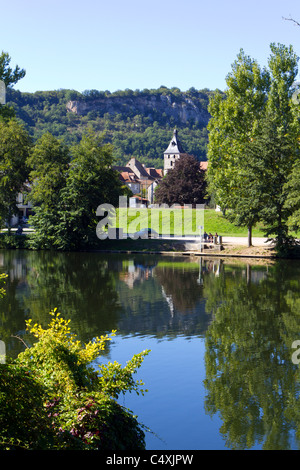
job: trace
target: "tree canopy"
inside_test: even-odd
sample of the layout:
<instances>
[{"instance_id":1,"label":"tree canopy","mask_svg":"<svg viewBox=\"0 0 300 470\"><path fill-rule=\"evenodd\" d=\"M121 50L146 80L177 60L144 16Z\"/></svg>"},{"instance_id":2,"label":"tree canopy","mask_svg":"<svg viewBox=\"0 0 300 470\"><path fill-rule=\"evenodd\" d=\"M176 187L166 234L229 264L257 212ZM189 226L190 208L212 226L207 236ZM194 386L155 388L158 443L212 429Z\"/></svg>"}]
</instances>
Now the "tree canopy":
<instances>
[{"instance_id":1,"label":"tree canopy","mask_svg":"<svg viewBox=\"0 0 300 470\"><path fill-rule=\"evenodd\" d=\"M178 204L182 205L187 204L197 205L195 204L203 204L205 199L205 190L206 186L205 179L205 172L201 169L198 161L192 155L183 155L176 161L173 169L169 170L158 187L155 192L155 202L162 204L167 204L169 205Z\"/></svg>"},{"instance_id":2,"label":"tree canopy","mask_svg":"<svg viewBox=\"0 0 300 470\"><path fill-rule=\"evenodd\" d=\"M30 219L36 231L30 241L31 248L40 248L64 250L74 250L92 246L97 243L96 228L98 221L96 214L97 207L101 204L108 203L117 207L119 196L127 192L127 188L123 187L118 174L112 167L114 160L111 146L103 143L103 138L92 131L88 131L83 137L80 143L67 149L64 144L54 137L48 134L43 136L36 144L32 154L28 161L32 168L29 179L32 186L32 190L27 197L33 203L35 214ZM43 159L49 156L45 165Z\"/></svg>"},{"instance_id":3,"label":"tree canopy","mask_svg":"<svg viewBox=\"0 0 300 470\"><path fill-rule=\"evenodd\" d=\"M3 222L6 220L10 223L10 218L16 213L16 201L18 193L23 191L28 174L28 170L26 162L31 150L32 141L29 135L22 125L12 118L7 122L0 120L0 216Z\"/></svg>"},{"instance_id":4,"label":"tree canopy","mask_svg":"<svg viewBox=\"0 0 300 470\"><path fill-rule=\"evenodd\" d=\"M296 78L298 58L291 47L287 47L280 44L271 44L271 53L268 63L268 68L261 69L256 61L247 56L241 51L233 65L231 71L226 80L228 88L224 99L219 93L210 100L209 110L212 116L208 126L209 132L208 157L209 161L208 172L209 191L214 197L216 202L237 225L247 226L249 231L249 246L251 243L251 229L259 220L263 221L267 235L274 239L278 247L290 239L286 229L286 214L283 210L285 197L284 184L288 179L295 161L299 156L298 142L299 126L296 107L292 102L293 84ZM278 220L274 224L274 217Z\"/></svg>"},{"instance_id":5,"label":"tree canopy","mask_svg":"<svg viewBox=\"0 0 300 470\"><path fill-rule=\"evenodd\" d=\"M40 91L33 93L24 93L12 88L7 89L7 104L14 109L17 117L22 120L34 141L38 140L46 131L63 140L67 145L78 144L89 125L96 133L105 133L105 143L113 144L115 157L119 165L124 165L134 156L148 167L163 168L163 154L175 126L180 131L182 143L187 153L191 153L199 160L205 160L208 135L206 126L209 118L207 108L210 96L215 91L205 90L189 90L185 92L165 87L153 90L121 90L114 92L92 90L81 93L74 90L65 89L49 91ZM200 118L194 118L186 112L180 114L178 111L182 105L184 111L190 102ZM82 104L82 112L72 112L66 107L70 100ZM164 112L168 107L168 113Z\"/></svg>"},{"instance_id":6,"label":"tree canopy","mask_svg":"<svg viewBox=\"0 0 300 470\"><path fill-rule=\"evenodd\" d=\"M17 64L13 70L10 66L11 58L7 52L2 51L0 55L0 80L3 81L6 88L11 87L15 84L22 78L24 77L26 73L24 69L20 69L20 68ZM5 104L0 104L0 118L4 119L8 119L12 118L15 114L13 107Z\"/></svg>"},{"instance_id":7,"label":"tree canopy","mask_svg":"<svg viewBox=\"0 0 300 470\"><path fill-rule=\"evenodd\" d=\"M20 69L20 68L17 64L14 69L14 71L10 66L11 58L7 52L2 51L1 55L0 56L0 74L1 80L3 80L6 86L7 87L12 86L25 76L26 72L24 69Z\"/></svg>"}]
</instances>

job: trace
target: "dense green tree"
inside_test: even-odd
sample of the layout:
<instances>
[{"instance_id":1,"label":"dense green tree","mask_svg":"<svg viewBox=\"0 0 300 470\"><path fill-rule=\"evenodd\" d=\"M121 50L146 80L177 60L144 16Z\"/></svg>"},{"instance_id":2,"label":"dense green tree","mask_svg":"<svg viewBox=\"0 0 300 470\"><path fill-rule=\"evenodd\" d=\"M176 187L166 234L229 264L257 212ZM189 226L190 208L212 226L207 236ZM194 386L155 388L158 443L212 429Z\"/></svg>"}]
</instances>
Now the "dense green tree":
<instances>
[{"instance_id":1,"label":"dense green tree","mask_svg":"<svg viewBox=\"0 0 300 470\"><path fill-rule=\"evenodd\" d=\"M30 199L36 206L43 205L43 208L50 207L55 207L58 201L59 192L66 183L66 176L70 161L70 155L69 148L48 132L37 141L27 161L28 164L31 169L30 174L31 189L30 194Z\"/></svg>"},{"instance_id":2,"label":"dense green tree","mask_svg":"<svg viewBox=\"0 0 300 470\"><path fill-rule=\"evenodd\" d=\"M266 224L266 233L274 237L278 247L289 239L283 226L285 215L281 214L281 221L273 224L274 213L283 205L283 186L287 179L297 155L297 146L298 122L291 102L292 86L297 74L297 65L298 59L291 47L271 44L271 53L268 64L268 69L261 70L256 61L246 57L242 51L233 65L231 74L226 78L228 87L225 100L218 94L210 100L209 110L212 116L208 126L210 134L208 148L209 166L208 170L209 190L214 196L216 202L237 225L247 226L249 233L249 245L251 245L251 229L258 220L263 220ZM263 152L267 145L269 151ZM279 153L280 145L284 150ZM272 167L272 172L267 169Z\"/></svg>"},{"instance_id":3,"label":"dense green tree","mask_svg":"<svg viewBox=\"0 0 300 470\"><path fill-rule=\"evenodd\" d=\"M0 104L0 207L0 221L8 220L10 230L10 218L17 212L16 205L16 197L26 179L27 173L26 160L31 143L30 135L25 131L24 126L11 119L15 116L14 108L6 104ZM17 65L14 70L10 66L11 59L8 53L3 51L0 55L0 79L4 84L6 88L11 87L25 76L25 70L21 69Z\"/></svg>"},{"instance_id":4,"label":"dense green tree","mask_svg":"<svg viewBox=\"0 0 300 470\"><path fill-rule=\"evenodd\" d=\"M57 211L61 204L61 191L65 187L70 160L70 153L68 148L61 142L49 133L46 133L37 141L27 161L31 171L29 177L31 189L27 197L34 207L34 216L31 216L30 221L33 225L35 229L35 234L31 244L32 247L38 246L46 248L52 247L56 236L56 230L55 226L58 220L58 215Z\"/></svg>"},{"instance_id":5,"label":"dense green tree","mask_svg":"<svg viewBox=\"0 0 300 470\"><path fill-rule=\"evenodd\" d=\"M294 82L298 72L298 58L291 47L271 44L272 53L269 60L269 68L271 76L271 84L266 105L266 110L257 133L257 137L251 145L253 156L263 162L263 171L258 176L262 190L262 208L260 212L260 218L264 225L267 236L273 238L276 247L279 252L285 252L293 242L293 238L290 236L287 222L291 212L285 203L288 196L286 184L290 177L294 164L299 160L299 132L298 107L294 105L292 99Z\"/></svg>"},{"instance_id":6,"label":"dense green tree","mask_svg":"<svg viewBox=\"0 0 300 470\"><path fill-rule=\"evenodd\" d=\"M24 77L26 73L24 69L19 69L21 68L17 65L14 70L10 67L11 58L7 52L2 51L1 55L0 56L0 77L4 82L7 87L16 84L20 79Z\"/></svg>"},{"instance_id":7,"label":"dense green tree","mask_svg":"<svg viewBox=\"0 0 300 470\"><path fill-rule=\"evenodd\" d=\"M33 202L37 204L35 216L30 219L36 231L29 244L35 248L54 248L62 250L74 250L89 247L98 242L96 234L96 226L99 221L96 215L97 208L102 202L118 206L118 199L120 195L126 193L126 188L122 186L118 173L111 168L114 162L111 146L103 143L103 138L98 136L93 131L89 131L83 137L80 143L71 149L72 159L68 165L68 153L64 147L48 135L40 140L32 156L29 160L31 164L36 164L32 173L34 177L33 190ZM49 150L53 156L49 164L49 174L42 163L43 157ZM47 175L51 175L54 177L49 179Z\"/></svg>"},{"instance_id":8,"label":"dense green tree","mask_svg":"<svg viewBox=\"0 0 300 470\"><path fill-rule=\"evenodd\" d=\"M278 126L274 114L267 113L261 125L254 141L249 143L247 150L248 154L255 165L251 172L257 182L256 187L257 195L260 205L259 218L264 227L265 235L274 241L278 252L285 253L294 242L293 238L289 232L288 220L292 213L293 209L293 205L288 206L287 201L290 197L287 183L290 178L293 164L298 158L297 141L295 137L293 129L286 129L282 126ZM251 186L248 193L251 197ZM252 200L248 197L248 201Z\"/></svg>"},{"instance_id":9,"label":"dense green tree","mask_svg":"<svg viewBox=\"0 0 300 470\"><path fill-rule=\"evenodd\" d=\"M31 139L29 135L22 125L15 120L10 120L7 122L0 120L0 214L2 221L7 220L10 229L10 220L13 215L18 213L16 205L18 192L22 192L28 174L28 170L26 162L31 148Z\"/></svg>"},{"instance_id":10,"label":"dense green tree","mask_svg":"<svg viewBox=\"0 0 300 470\"><path fill-rule=\"evenodd\" d=\"M219 93L210 99L209 110L212 117L208 125L209 134L208 155L209 162L208 175L209 191L214 197L215 201L237 225L248 226L248 242L251 246L251 235L252 227L258 219L258 211L260 207L253 186L253 181L248 173L249 165L249 160L244 148L253 137L258 126L258 122L265 105L265 97L270 85L270 79L269 74L265 69L261 69L256 61L247 56L241 50L232 66L232 71L226 78L227 88L225 97ZM249 191L250 187L252 192L251 203L249 199Z\"/></svg>"},{"instance_id":11,"label":"dense green tree","mask_svg":"<svg viewBox=\"0 0 300 470\"><path fill-rule=\"evenodd\" d=\"M96 226L99 221L96 215L96 210L99 205L105 203L118 207L119 200L119 196L126 192L126 188L122 186L117 172L112 167L114 160L111 145L103 143L103 138L97 135L93 132L89 131L83 137L80 143L73 148L73 156L72 161L68 175L66 186L62 192L63 203L68 212L68 218L64 220L64 237L68 247L78 248L89 244L97 242L96 235Z\"/></svg>"},{"instance_id":12,"label":"dense green tree","mask_svg":"<svg viewBox=\"0 0 300 470\"><path fill-rule=\"evenodd\" d=\"M0 55L0 80L4 82L6 88L11 87L15 84L22 78L24 77L26 72L17 65L14 70L10 66L11 58L7 52L2 51ZM0 104L0 118L7 120L11 118L15 115L14 110L11 106Z\"/></svg>"},{"instance_id":13,"label":"dense green tree","mask_svg":"<svg viewBox=\"0 0 300 470\"><path fill-rule=\"evenodd\" d=\"M198 161L192 155L184 155L177 160L173 169L169 170L155 191L155 203L172 205L177 203L181 205L188 204L195 205L204 203L206 186L205 179L205 172L201 169Z\"/></svg>"}]
</instances>

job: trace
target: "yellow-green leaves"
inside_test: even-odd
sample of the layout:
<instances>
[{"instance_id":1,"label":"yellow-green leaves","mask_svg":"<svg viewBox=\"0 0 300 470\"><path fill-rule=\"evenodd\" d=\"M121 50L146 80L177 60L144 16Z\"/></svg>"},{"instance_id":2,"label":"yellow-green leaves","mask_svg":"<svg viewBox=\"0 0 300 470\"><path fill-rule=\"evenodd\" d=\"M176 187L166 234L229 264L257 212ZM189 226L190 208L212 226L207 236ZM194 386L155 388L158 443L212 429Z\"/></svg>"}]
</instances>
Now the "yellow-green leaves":
<instances>
[{"instance_id":1,"label":"yellow-green leaves","mask_svg":"<svg viewBox=\"0 0 300 470\"><path fill-rule=\"evenodd\" d=\"M7 410L8 418L5 418L13 432L6 433L6 429L0 429L0 450L5 445L7 434L23 438L17 446L30 449L41 448L40 441L45 440L44 448L107 450L112 448L125 450L129 448L144 449L145 444L143 431L132 412L118 404L115 399L119 393L135 391L143 394L146 390L141 389L141 380L134 381L132 376L141 365L144 357L150 351L144 351L131 359L124 368L116 362L101 366L98 373L92 366L92 362L100 356L107 343L115 333L114 329L110 335L99 335L84 345L70 329L70 320L65 320L55 307L50 313L51 320L47 328L43 328L40 324L27 321L27 328L36 340L33 345L18 355L17 359L10 367L12 377L16 379L21 372L20 382L12 379L14 391L13 395L19 397L15 404L10 400L9 390L5 396L6 391L3 370L0 376L0 401L1 405L0 422ZM16 416L20 416L20 406L24 412L21 417L28 416L30 420L30 430L26 429L27 423L19 422ZM39 426L37 442L30 438L28 443L27 435L31 436L34 423ZM14 447L14 441L8 436L8 445ZM31 396L33 388L37 396ZM24 426L27 432L20 433ZM3 405L9 403L6 410Z\"/></svg>"},{"instance_id":2,"label":"yellow-green leaves","mask_svg":"<svg viewBox=\"0 0 300 470\"><path fill-rule=\"evenodd\" d=\"M102 391L116 398L117 398L120 393L135 391L138 395L140 393L143 395L147 390L140 389L140 386L145 384L141 381L134 381L132 376L141 365L145 356L149 354L151 350L145 350L139 354L134 355L132 359L128 361L126 366L123 369L120 364L116 362L100 366L101 375L99 378L99 383Z\"/></svg>"},{"instance_id":3,"label":"yellow-green leaves","mask_svg":"<svg viewBox=\"0 0 300 470\"><path fill-rule=\"evenodd\" d=\"M0 274L0 283L4 281L7 277L7 275L5 274ZM0 287L0 298L4 296L5 294L5 289L2 287Z\"/></svg>"},{"instance_id":4,"label":"yellow-green leaves","mask_svg":"<svg viewBox=\"0 0 300 470\"><path fill-rule=\"evenodd\" d=\"M38 323L33 324L31 319L26 322L27 329L38 341L30 348L19 355L19 361L38 371L38 375L47 385L52 392L61 393L73 393L83 386L88 389L94 389L110 396L116 397L120 392L133 391L144 393L140 388L142 382L132 380L132 376L141 365L144 358L150 351L145 351L133 357L124 368L116 362L100 367L101 374L95 372L90 364L99 357L112 337L116 335L116 330L112 331L111 335L101 335L94 338L86 344L82 344L70 328L70 321L63 318L56 308L50 312L51 320L46 330Z\"/></svg>"}]
</instances>

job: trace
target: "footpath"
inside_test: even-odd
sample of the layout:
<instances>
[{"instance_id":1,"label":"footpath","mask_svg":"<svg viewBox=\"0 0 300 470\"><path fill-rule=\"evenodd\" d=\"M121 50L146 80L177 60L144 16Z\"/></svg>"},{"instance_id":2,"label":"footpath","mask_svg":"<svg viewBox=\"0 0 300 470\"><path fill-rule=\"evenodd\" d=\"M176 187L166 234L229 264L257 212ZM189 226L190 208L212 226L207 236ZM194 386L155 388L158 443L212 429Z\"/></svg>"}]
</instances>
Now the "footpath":
<instances>
[{"instance_id":1,"label":"footpath","mask_svg":"<svg viewBox=\"0 0 300 470\"><path fill-rule=\"evenodd\" d=\"M248 247L248 237L222 237L222 240L221 244L205 243L201 246L201 252L200 249L200 242L185 242L185 252L182 254L188 255L188 254L196 256L202 255L205 256L232 257L262 258L274 258L275 254L271 242L267 238L255 237L252 238L252 246Z\"/></svg>"},{"instance_id":2,"label":"footpath","mask_svg":"<svg viewBox=\"0 0 300 470\"><path fill-rule=\"evenodd\" d=\"M204 250L204 255L208 255L210 252L212 256L232 257L255 258L275 258L276 254L271 242L267 238L257 237L252 237L252 246L248 247L248 237L222 237L222 243L221 247L213 247L209 249ZM218 250L218 253L215 251Z\"/></svg>"},{"instance_id":3,"label":"footpath","mask_svg":"<svg viewBox=\"0 0 300 470\"><path fill-rule=\"evenodd\" d=\"M222 237L222 243L225 245L230 245L247 246L248 244L248 238L246 237ZM267 238L253 237L252 240L252 245L255 246L271 246L271 242L266 241L268 240Z\"/></svg>"}]
</instances>

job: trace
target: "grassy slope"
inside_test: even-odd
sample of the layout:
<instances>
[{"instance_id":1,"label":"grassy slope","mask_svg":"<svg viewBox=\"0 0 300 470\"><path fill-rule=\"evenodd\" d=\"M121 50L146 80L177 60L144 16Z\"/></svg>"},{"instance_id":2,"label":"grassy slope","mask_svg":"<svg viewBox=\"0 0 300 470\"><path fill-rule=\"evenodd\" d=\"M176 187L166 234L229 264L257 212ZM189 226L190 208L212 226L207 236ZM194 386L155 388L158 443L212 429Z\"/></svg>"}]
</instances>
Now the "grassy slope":
<instances>
[{"instance_id":1,"label":"grassy slope","mask_svg":"<svg viewBox=\"0 0 300 470\"><path fill-rule=\"evenodd\" d=\"M223 216L221 212L217 212L212 209L206 209L203 213L197 212L197 219L195 216L195 210L185 210L185 220L184 224L185 234L199 234L197 227L200 225L204 225L204 229L208 233L210 232L214 234L217 232L220 236L247 237L247 229L244 227L237 227L231 223ZM128 232L132 233L146 227L150 227L160 233L180 234L180 218L182 218L181 211L178 209L174 211L174 215L170 214L169 219L167 211L164 214L164 222L158 225L158 212L154 210L155 219L152 225L148 219L149 213L145 209L140 212L135 213L134 210L129 209L127 224ZM117 210L117 214L116 227L122 227L125 232L126 223L126 219L124 216L124 212ZM253 231L253 236L260 237L265 236L260 226L257 226Z\"/></svg>"},{"instance_id":2,"label":"grassy slope","mask_svg":"<svg viewBox=\"0 0 300 470\"><path fill-rule=\"evenodd\" d=\"M223 216L221 212L217 212L214 210L205 210L205 215L204 224L206 232L210 232L214 234L216 232L220 235L224 236L241 237L247 237L247 228L243 227L238 227L231 223ZM259 225L253 229L252 235L255 237L264 237L264 233L261 225Z\"/></svg>"}]
</instances>

